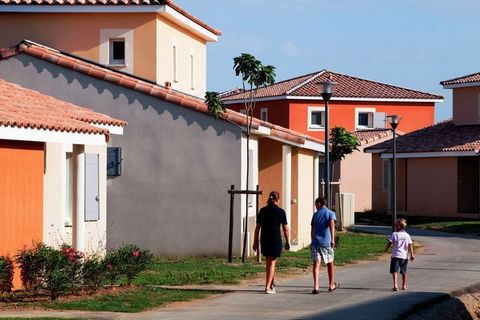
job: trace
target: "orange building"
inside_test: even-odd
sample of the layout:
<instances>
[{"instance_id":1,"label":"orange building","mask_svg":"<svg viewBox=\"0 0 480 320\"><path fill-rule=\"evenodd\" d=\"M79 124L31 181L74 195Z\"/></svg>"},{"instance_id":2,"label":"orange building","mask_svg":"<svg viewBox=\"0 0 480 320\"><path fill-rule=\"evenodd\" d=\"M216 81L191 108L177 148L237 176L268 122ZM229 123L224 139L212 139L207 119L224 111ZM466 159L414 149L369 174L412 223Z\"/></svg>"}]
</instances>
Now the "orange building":
<instances>
[{"instance_id":1,"label":"orange building","mask_svg":"<svg viewBox=\"0 0 480 320\"><path fill-rule=\"evenodd\" d=\"M13 1L8 0L0 2L0 31L0 47L14 46L24 39L43 44L155 82L159 84L170 83L172 88L202 98L206 90L206 47L208 42L216 42L221 33L184 10L170 0L124 1L111 0L107 1L25 1Z\"/></svg>"},{"instance_id":2,"label":"orange building","mask_svg":"<svg viewBox=\"0 0 480 320\"><path fill-rule=\"evenodd\" d=\"M475 219L480 219L480 110L479 106L480 90L480 72L440 82L444 89L453 89L453 118L399 137L397 141L397 208L400 213L408 215L447 217L459 217ZM392 208L390 187L393 180L390 173L385 169L392 160L392 144L390 140L365 149L373 155L374 191L378 196L374 199L373 208L378 211L386 211Z\"/></svg>"},{"instance_id":3,"label":"orange building","mask_svg":"<svg viewBox=\"0 0 480 320\"><path fill-rule=\"evenodd\" d=\"M317 72L282 81L257 90L258 101L253 115L263 120L271 122L314 137L323 141L325 137L325 105L317 87L317 83L329 80L338 83L329 104L329 127L341 126L352 132L360 139L362 144L361 149L384 140L387 128L386 115L396 114L404 117L398 129L404 133L410 132L434 124L434 103L443 101L443 96L395 86L329 71L323 70ZM372 206L372 184L371 155L360 152L356 152L335 166L333 180L340 181L340 188L335 187L334 192L351 193L355 195L355 211L371 210ZM228 108L242 112L244 108L243 99L247 93L237 90L222 94L222 100ZM319 172L323 179L323 160L321 157Z\"/></svg>"}]
</instances>

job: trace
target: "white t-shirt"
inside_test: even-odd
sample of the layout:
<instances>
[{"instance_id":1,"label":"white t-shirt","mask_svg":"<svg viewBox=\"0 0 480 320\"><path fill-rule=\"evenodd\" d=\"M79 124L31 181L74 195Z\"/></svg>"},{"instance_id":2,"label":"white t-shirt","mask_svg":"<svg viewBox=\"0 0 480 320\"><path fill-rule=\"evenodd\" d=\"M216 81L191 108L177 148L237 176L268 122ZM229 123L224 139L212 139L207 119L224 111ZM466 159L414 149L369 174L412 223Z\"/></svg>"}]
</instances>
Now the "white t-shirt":
<instances>
[{"instance_id":1,"label":"white t-shirt","mask_svg":"<svg viewBox=\"0 0 480 320\"><path fill-rule=\"evenodd\" d=\"M407 259L408 257L408 245L413 243L409 235L406 231L402 230L402 231L392 233L388 240L390 242L393 244L393 248L391 257L394 258Z\"/></svg>"}]
</instances>

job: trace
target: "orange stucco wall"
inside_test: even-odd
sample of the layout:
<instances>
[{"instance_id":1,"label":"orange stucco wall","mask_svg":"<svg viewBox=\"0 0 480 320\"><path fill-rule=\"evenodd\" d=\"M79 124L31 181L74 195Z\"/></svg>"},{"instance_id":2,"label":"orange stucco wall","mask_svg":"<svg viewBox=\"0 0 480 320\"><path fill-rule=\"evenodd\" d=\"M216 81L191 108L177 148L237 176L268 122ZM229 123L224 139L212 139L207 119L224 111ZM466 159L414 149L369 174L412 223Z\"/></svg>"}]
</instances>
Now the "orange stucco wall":
<instances>
[{"instance_id":1,"label":"orange stucco wall","mask_svg":"<svg viewBox=\"0 0 480 320\"><path fill-rule=\"evenodd\" d=\"M99 61L99 51L100 29L134 29L134 63L133 72L137 75L155 81L156 29L156 13L149 13L127 14L116 13L118 14L98 13L93 14L79 13L17 13L0 14L0 30L4 30L0 35L0 47L4 47L16 45L23 39L28 39L60 50L78 55L94 61Z\"/></svg>"},{"instance_id":2,"label":"orange stucco wall","mask_svg":"<svg viewBox=\"0 0 480 320\"><path fill-rule=\"evenodd\" d=\"M281 193L282 189L282 144L270 139L259 139L259 185L263 193L260 198L260 206L262 206L268 201L268 195L270 191L277 191Z\"/></svg>"},{"instance_id":3,"label":"orange stucco wall","mask_svg":"<svg viewBox=\"0 0 480 320\"><path fill-rule=\"evenodd\" d=\"M30 246L33 242L42 240L43 212L43 184L44 162L44 143L25 142L0 140L0 166L2 170L2 179L0 179L0 234L2 238L0 242L0 255L8 255L13 256L26 245ZM18 272L15 273L15 286L18 287L20 283Z\"/></svg>"},{"instance_id":4,"label":"orange stucco wall","mask_svg":"<svg viewBox=\"0 0 480 320\"><path fill-rule=\"evenodd\" d=\"M453 120L456 125L475 124L480 124L480 87L468 87L466 88L459 88L453 89Z\"/></svg>"},{"instance_id":5,"label":"orange stucco wall","mask_svg":"<svg viewBox=\"0 0 480 320\"><path fill-rule=\"evenodd\" d=\"M261 108L268 108L268 122L276 124L288 128L289 126L289 119L290 115L289 102L286 100L280 100L276 101L263 101L257 102L254 112L253 116L260 119L260 114ZM246 108L243 103L239 104L230 104L226 106L232 110L239 111Z\"/></svg>"},{"instance_id":6,"label":"orange stucco wall","mask_svg":"<svg viewBox=\"0 0 480 320\"><path fill-rule=\"evenodd\" d=\"M375 112L384 112L388 114L395 114L403 116L402 121L397 129L406 133L434 124L434 103L407 103L363 102L331 102L329 105L329 122L331 129L335 126L341 126L350 131L355 131L355 108L375 108ZM308 107L324 107L323 103L316 103L298 100L296 101L291 101L289 106L290 112L289 128L316 137L320 139L324 138L324 130L308 130Z\"/></svg>"},{"instance_id":7,"label":"orange stucco wall","mask_svg":"<svg viewBox=\"0 0 480 320\"><path fill-rule=\"evenodd\" d=\"M404 117L397 129L405 133L417 130L430 125L434 124L434 103L404 103L382 102L349 102L331 102L329 110L329 119L330 127L339 126L345 127L349 131L355 131L355 108L375 108L375 112L384 112L388 114L396 114ZM315 101L293 100L258 101L254 116L260 117L260 108L268 108L268 121L323 140L324 136L324 130L308 130L308 107L324 107L324 102L319 103ZM233 105L227 105L228 107L238 111L244 108L242 104L237 104Z\"/></svg>"}]
</instances>

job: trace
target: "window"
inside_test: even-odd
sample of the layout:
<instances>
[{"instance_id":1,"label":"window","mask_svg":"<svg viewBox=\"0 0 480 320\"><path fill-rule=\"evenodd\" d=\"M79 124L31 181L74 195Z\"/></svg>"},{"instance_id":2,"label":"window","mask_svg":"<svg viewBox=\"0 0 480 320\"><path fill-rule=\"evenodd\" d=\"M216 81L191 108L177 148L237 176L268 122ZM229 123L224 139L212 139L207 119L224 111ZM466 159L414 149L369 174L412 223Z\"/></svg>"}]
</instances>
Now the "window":
<instances>
[{"instance_id":1,"label":"window","mask_svg":"<svg viewBox=\"0 0 480 320\"><path fill-rule=\"evenodd\" d=\"M355 128L358 129L366 129L377 128L377 120L375 117L376 111L375 113L375 108L356 108L355 111ZM381 124L384 128L383 117Z\"/></svg>"},{"instance_id":2,"label":"window","mask_svg":"<svg viewBox=\"0 0 480 320\"><path fill-rule=\"evenodd\" d=\"M260 119L264 121L268 121L268 108L261 108L260 111Z\"/></svg>"},{"instance_id":3,"label":"window","mask_svg":"<svg viewBox=\"0 0 480 320\"><path fill-rule=\"evenodd\" d=\"M325 126L325 111L323 107L309 107L308 110L308 129L311 130L323 130Z\"/></svg>"},{"instance_id":4,"label":"window","mask_svg":"<svg viewBox=\"0 0 480 320\"><path fill-rule=\"evenodd\" d=\"M125 39L121 38L117 39L110 39L109 50L110 61L109 62L110 64L125 65Z\"/></svg>"},{"instance_id":5,"label":"window","mask_svg":"<svg viewBox=\"0 0 480 320\"><path fill-rule=\"evenodd\" d=\"M190 72L191 70L190 76L191 86L191 90L194 90L194 56L192 53L190 56Z\"/></svg>"},{"instance_id":6,"label":"window","mask_svg":"<svg viewBox=\"0 0 480 320\"><path fill-rule=\"evenodd\" d=\"M389 159L382 159L382 192L388 192L389 187L390 173L390 163Z\"/></svg>"},{"instance_id":7,"label":"window","mask_svg":"<svg viewBox=\"0 0 480 320\"><path fill-rule=\"evenodd\" d=\"M107 150L107 176L110 177L114 177L121 176L122 172L122 149L119 147L108 147Z\"/></svg>"},{"instance_id":8,"label":"window","mask_svg":"<svg viewBox=\"0 0 480 320\"><path fill-rule=\"evenodd\" d=\"M173 66L173 80L174 82L178 82L177 77L177 48L175 44L172 48L173 60L172 62Z\"/></svg>"}]
</instances>

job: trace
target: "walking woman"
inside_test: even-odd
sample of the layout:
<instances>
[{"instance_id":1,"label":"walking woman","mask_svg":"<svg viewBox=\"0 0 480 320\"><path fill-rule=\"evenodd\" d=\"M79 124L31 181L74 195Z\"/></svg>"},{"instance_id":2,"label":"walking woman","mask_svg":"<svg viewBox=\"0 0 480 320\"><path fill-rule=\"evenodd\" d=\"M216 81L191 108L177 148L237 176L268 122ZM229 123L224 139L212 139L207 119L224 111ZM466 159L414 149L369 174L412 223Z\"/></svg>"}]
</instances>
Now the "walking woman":
<instances>
[{"instance_id":1,"label":"walking woman","mask_svg":"<svg viewBox=\"0 0 480 320\"><path fill-rule=\"evenodd\" d=\"M268 201L266 206L261 208L257 216L256 226L254 236L253 250L257 252L259 241L259 233L261 228L260 242L261 246L261 252L266 259L266 272L265 293L270 294L276 293L274 282L275 265L277 260L281 255L282 249L282 241L280 227L282 227L285 239L285 250L290 250L289 228L287 223L285 211L278 207L279 199L279 193L275 191L270 192Z\"/></svg>"}]
</instances>

